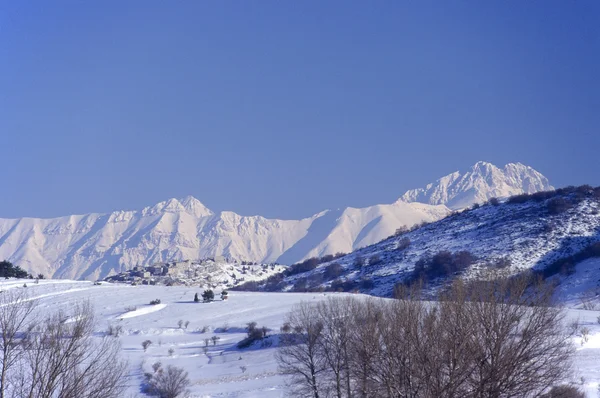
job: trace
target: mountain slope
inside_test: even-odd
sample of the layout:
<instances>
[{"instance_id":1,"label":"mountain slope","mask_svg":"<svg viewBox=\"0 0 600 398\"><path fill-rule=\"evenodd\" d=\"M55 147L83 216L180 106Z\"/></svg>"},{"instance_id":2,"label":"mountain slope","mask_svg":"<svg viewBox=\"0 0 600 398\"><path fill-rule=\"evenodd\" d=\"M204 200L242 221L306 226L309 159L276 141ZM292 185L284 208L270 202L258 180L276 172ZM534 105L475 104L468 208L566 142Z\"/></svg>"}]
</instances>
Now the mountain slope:
<instances>
[{"instance_id":1,"label":"mountain slope","mask_svg":"<svg viewBox=\"0 0 600 398\"><path fill-rule=\"evenodd\" d=\"M478 162L467 172L463 174L457 171L441 178L434 183L428 185L424 188L416 189L407 191L399 200L407 202L417 202L435 205L443 204L452 209L458 209L465 208L475 203L483 203L493 197L501 198L524 193L530 194L540 191L548 191L554 189L550 184L547 178L532 168L519 163L509 163L501 169L488 162Z\"/></svg>"},{"instance_id":2,"label":"mountain slope","mask_svg":"<svg viewBox=\"0 0 600 398\"><path fill-rule=\"evenodd\" d=\"M420 260L425 264L436 264L432 259L437 253L456 253L468 251L475 259L468 262L463 273L474 276L480 269L501 268L506 272L515 273L528 269L538 270L547 275L559 272L568 272L582 256L574 256L580 251L600 241L600 188L583 187L568 188L531 195L516 196L497 206L488 204L476 209L463 211L407 233L395 236L318 266L311 271L295 274L292 267L285 278L276 278L267 286L266 290L289 290L296 286L297 291L316 290L338 286L345 290L358 289L375 295L390 296L395 284L412 278L416 265ZM443 268L449 265L442 261L436 265L435 273L444 274ZM335 273L327 269L333 264L339 264ZM594 248L594 253L600 256L600 246Z\"/></svg>"},{"instance_id":3,"label":"mountain slope","mask_svg":"<svg viewBox=\"0 0 600 398\"><path fill-rule=\"evenodd\" d=\"M6 259L35 274L40 273L58 278L102 278L136 266L165 261L192 260L222 255L234 260L265 263L274 262L291 264L307 258L342 252L346 253L377 242L394 233L397 228L442 219L450 213L447 203L453 207L467 205L491 196L523 192L531 192L550 187L545 178L534 170L519 164L509 164L501 171L493 165L479 162L465 176L455 172L422 190L410 191L395 203L359 208L328 210L300 220L267 219L260 216L243 216L227 211L214 213L195 198L171 199L137 211L118 211L107 214L76 215L49 219L24 218L20 219L0 219L0 259Z\"/></svg>"}]
</instances>

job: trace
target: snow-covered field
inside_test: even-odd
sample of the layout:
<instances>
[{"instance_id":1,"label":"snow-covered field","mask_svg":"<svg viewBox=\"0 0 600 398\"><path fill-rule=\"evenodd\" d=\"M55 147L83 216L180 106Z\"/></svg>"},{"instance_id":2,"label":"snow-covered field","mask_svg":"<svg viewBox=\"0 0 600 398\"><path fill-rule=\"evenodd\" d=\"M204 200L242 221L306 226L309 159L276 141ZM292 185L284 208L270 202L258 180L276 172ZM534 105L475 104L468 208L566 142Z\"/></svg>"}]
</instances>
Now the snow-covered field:
<instances>
[{"instance_id":1,"label":"snow-covered field","mask_svg":"<svg viewBox=\"0 0 600 398\"><path fill-rule=\"evenodd\" d=\"M230 292L228 301L217 301L206 304L193 302L194 293L201 292L190 287L134 286L105 283L99 286L86 281L42 280L37 285L31 281L0 281L0 290L23 289L23 283L27 282L27 293L32 298L39 298L39 306L48 312L60 309L68 310L73 304L89 299L94 306L98 321L97 330L100 337L110 324L122 326L124 332L121 338L123 354L130 364L129 392L126 398L144 396L139 392L144 372L150 371L153 363L159 361L165 366L171 364L184 368L189 373L192 384L190 389L191 397L290 397L285 388L285 378L279 374L274 356L276 347L237 349L236 344L245 337L245 324L253 321L278 333L285 315L294 304L303 301L319 301L334 293L260 293ZM577 348L573 380L582 383L589 397L596 397L600 380L600 326L597 320L600 312L573 308L568 310L569 321L578 320L581 327L588 327L590 332L586 343L581 337L574 338ZM210 341L205 353L205 340L214 336L220 337L216 344ZM141 343L146 340L152 340L150 347L144 352ZM186 330L178 327L179 320L190 322ZM148 302L158 298L162 304L151 306Z\"/></svg>"}]
</instances>

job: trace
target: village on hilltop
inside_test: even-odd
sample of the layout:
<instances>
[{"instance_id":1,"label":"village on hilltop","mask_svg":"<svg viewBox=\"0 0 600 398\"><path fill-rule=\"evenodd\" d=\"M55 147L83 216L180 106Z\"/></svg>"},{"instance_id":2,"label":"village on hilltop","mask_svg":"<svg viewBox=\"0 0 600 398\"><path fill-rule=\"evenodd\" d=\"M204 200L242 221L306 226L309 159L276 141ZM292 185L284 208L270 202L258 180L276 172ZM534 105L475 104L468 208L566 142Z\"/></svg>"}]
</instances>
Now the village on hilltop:
<instances>
[{"instance_id":1,"label":"village on hilltop","mask_svg":"<svg viewBox=\"0 0 600 398\"><path fill-rule=\"evenodd\" d=\"M222 288L230 288L248 281L259 281L265 279L274 274L281 272L285 267L278 264L259 264L245 261L239 262L228 259L222 256L216 256L212 258L154 263L148 266L136 266L130 270L105 278L104 281L137 285L195 286L207 289Z\"/></svg>"}]
</instances>

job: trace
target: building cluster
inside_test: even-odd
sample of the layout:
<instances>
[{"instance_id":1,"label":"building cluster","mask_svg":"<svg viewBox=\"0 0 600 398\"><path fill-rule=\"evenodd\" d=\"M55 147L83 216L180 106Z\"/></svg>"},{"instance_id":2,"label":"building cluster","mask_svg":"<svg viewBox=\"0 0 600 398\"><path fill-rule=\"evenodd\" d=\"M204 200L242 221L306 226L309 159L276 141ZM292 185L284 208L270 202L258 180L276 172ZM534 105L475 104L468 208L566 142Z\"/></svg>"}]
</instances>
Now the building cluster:
<instances>
[{"instance_id":1,"label":"building cluster","mask_svg":"<svg viewBox=\"0 0 600 398\"><path fill-rule=\"evenodd\" d=\"M189 260L169 262L163 262L155 263L149 266L136 266L130 270L106 278L107 281L129 283L137 285L189 285L203 283L206 285L210 285L212 273L223 265L227 263L226 259L220 255L213 258L194 261Z\"/></svg>"}]
</instances>

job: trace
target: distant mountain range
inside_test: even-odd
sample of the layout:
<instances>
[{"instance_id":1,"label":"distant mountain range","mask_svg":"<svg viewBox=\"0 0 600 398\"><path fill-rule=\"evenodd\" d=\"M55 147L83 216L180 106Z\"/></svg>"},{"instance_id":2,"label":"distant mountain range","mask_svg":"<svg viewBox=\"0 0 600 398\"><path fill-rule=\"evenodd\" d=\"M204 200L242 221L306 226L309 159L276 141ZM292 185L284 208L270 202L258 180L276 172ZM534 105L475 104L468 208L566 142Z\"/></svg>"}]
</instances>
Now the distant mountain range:
<instances>
[{"instance_id":1,"label":"distant mountain range","mask_svg":"<svg viewBox=\"0 0 600 398\"><path fill-rule=\"evenodd\" d=\"M300 220L267 219L260 216L243 216L227 211L214 213L195 198L171 199L137 211L117 211L105 214L74 215L49 219L24 218L18 219L0 219L0 259L6 259L35 274L42 273L49 277L97 279L129 269L136 265L147 265L154 262L204 258L220 255L236 260L290 264L310 257L341 252L349 252L377 242L394 233L397 228L442 219L453 210L484 202L492 197L504 197L521 193L529 193L554 189L545 177L532 168L518 163L509 163L502 169L485 162L477 162L467 173L456 172L442 178L424 188L407 191L396 203L376 205L368 207L327 210Z\"/></svg>"}]
</instances>

